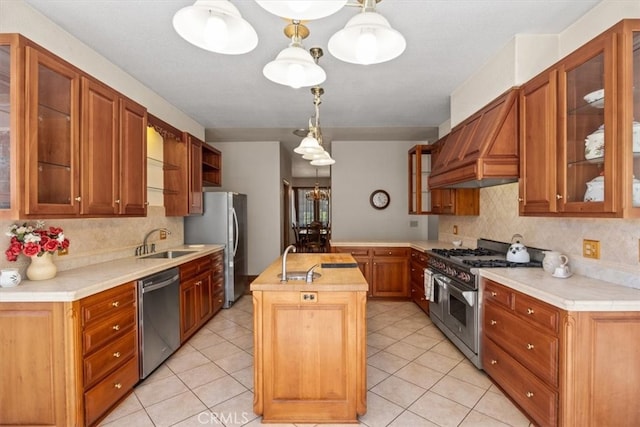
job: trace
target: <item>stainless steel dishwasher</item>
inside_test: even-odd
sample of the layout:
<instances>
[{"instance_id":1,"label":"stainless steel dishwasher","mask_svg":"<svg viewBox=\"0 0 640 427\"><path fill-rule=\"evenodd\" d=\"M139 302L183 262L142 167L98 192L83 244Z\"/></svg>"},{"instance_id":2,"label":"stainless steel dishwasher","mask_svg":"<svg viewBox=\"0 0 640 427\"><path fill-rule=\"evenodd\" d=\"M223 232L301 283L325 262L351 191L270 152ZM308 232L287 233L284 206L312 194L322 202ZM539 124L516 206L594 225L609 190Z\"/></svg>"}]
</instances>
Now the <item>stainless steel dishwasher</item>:
<instances>
[{"instance_id":1,"label":"stainless steel dishwasher","mask_svg":"<svg viewBox=\"0 0 640 427\"><path fill-rule=\"evenodd\" d=\"M172 268L141 279L137 281L138 297L140 368L140 378L144 379L175 351L180 347L180 309L179 268Z\"/></svg>"}]
</instances>

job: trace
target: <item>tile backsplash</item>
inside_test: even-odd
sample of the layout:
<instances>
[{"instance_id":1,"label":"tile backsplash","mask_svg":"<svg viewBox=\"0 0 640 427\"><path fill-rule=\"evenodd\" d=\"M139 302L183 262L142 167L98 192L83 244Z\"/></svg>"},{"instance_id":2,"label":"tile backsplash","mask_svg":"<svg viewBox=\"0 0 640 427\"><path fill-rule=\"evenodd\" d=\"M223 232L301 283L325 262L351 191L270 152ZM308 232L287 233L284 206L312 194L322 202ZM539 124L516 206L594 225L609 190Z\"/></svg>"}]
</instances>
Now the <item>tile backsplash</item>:
<instances>
[{"instance_id":1,"label":"tile backsplash","mask_svg":"<svg viewBox=\"0 0 640 427\"><path fill-rule=\"evenodd\" d=\"M480 215L471 217L439 216L439 239L446 241L462 239L465 246L475 247L477 238L486 238L510 243L513 234L522 234L525 245L545 249L560 251L569 257L572 270L576 273L640 289L640 269L638 239L640 239L640 219L562 218L524 217L518 216L518 183L485 188L480 190ZM587 259L582 256L582 239L600 240L601 256L599 260ZM453 234L454 224L458 229L458 235Z\"/></svg>"},{"instance_id":2,"label":"tile backsplash","mask_svg":"<svg viewBox=\"0 0 640 427\"><path fill-rule=\"evenodd\" d=\"M160 240L157 232L150 236L148 243L156 243L156 252L183 244L183 217L165 217L164 206L149 206L147 216L142 218L99 218L77 219L44 219L45 226L53 226L62 227L65 235L70 241L69 254L64 256L54 255L54 261L59 271L63 271L84 266L126 257L134 256L135 248L141 244L146 233L155 228L165 227L171 231L166 240ZM0 258L0 268L19 268L23 278L30 259L22 254L16 262L8 262L3 252L8 248L10 238L6 236L6 232L11 224L31 223L35 221L15 220L0 220L0 247L2 251Z\"/></svg>"}]
</instances>

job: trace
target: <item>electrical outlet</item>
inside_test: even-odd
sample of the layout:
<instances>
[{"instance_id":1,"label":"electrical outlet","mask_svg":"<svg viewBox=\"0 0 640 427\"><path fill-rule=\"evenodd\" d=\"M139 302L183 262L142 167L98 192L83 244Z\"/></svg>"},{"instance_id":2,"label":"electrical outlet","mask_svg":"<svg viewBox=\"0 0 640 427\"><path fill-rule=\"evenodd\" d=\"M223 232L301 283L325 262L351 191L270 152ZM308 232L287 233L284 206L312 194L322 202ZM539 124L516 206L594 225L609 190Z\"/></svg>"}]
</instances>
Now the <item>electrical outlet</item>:
<instances>
[{"instance_id":1,"label":"electrical outlet","mask_svg":"<svg viewBox=\"0 0 640 427\"><path fill-rule=\"evenodd\" d=\"M160 240L165 240L167 237L167 232L164 230L160 230L159 232L159 236Z\"/></svg>"},{"instance_id":2,"label":"electrical outlet","mask_svg":"<svg viewBox=\"0 0 640 427\"><path fill-rule=\"evenodd\" d=\"M458 227L457 225L453 225L453 234L456 235L458 234Z\"/></svg>"},{"instance_id":3,"label":"electrical outlet","mask_svg":"<svg viewBox=\"0 0 640 427\"><path fill-rule=\"evenodd\" d=\"M60 248L62 249L58 249L57 253L59 257L60 256L68 255L69 251L68 252L68 248Z\"/></svg>"},{"instance_id":4,"label":"electrical outlet","mask_svg":"<svg viewBox=\"0 0 640 427\"><path fill-rule=\"evenodd\" d=\"M583 256L586 258L600 259L600 241L596 240L583 239Z\"/></svg>"},{"instance_id":5,"label":"electrical outlet","mask_svg":"<svg viewBox=\"0 0 640 427\"><path fill-rule=\"evenodd\" d=\"M409 224L410 227L413 228L417 228L418 226L418 221L415 220L411 220Z\"/></svg>"}]
</instances>

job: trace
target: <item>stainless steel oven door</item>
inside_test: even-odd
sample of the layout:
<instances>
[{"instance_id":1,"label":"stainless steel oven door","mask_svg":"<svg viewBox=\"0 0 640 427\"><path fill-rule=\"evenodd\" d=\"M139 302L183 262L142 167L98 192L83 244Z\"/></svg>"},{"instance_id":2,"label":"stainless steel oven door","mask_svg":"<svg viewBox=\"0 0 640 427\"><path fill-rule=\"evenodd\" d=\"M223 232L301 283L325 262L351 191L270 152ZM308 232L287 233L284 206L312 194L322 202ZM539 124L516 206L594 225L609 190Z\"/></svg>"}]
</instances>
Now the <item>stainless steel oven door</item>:
<instances>
[{"instance_id":1,"label":"stainless steel oven door","mask_svg":"<svg viewBox=\"0 0 640 427\"><path fill-rule=\"evenodd\" d=\"M430 318L436 318L441 321L443 321L444 303L444 297L446 291L444 287L445 285L442 279L444 276L436 273L431 270L425 270L425 277L430 273L433 279L432 292L432 297L429 301L429 310Z\"/></svg>"},{"instance_id":2,"label":"stainless steel oven door","mask_svg":"<svg viewBox=\"0 0 640 427\"><path fill-rule=\"evenodd\" d=\"M443 322L473 353L477 354L479 345L478 328L478 300L477 302L478 294L477 290L472 290L466 289L447 278L446 288L448 296L443 308Z\"/></svg>"}]
</instances>

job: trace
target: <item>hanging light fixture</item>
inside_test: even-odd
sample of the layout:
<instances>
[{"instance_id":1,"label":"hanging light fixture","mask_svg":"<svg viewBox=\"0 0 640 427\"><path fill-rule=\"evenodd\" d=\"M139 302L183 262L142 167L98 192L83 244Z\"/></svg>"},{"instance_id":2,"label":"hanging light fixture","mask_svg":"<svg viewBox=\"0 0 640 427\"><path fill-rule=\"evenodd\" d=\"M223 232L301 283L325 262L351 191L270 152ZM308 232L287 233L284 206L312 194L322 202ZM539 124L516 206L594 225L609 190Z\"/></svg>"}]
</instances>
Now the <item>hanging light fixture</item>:
<instances>
[{"instance_id":1,"label":"hanging light fixture","mask_svg":"<svg viewBox=\"0 0 640 427\"><path fill-rule=\"evenodd\" d=\"M309 29L297 20L292 20L292 23L286 26L284 30L285 35L292 40L291 44L279 53L274 61L269 62L263 69L263 73L266 78L276 83L289 86L296 88L317 85L323 82L326 78L326 73L314 60L310 53L306 51L302 45L302 39L306 38L309 34Z\"/></svg>"},{"instance_id":2,"label":"hanging light fixture","mask_svg":"<svg viewBox=\"0 0 640 427\"><path fill-rule=\"evenodd\" d=\"M256 0L257 3L266 10L274 15L289 19L306 20L310 20L319 19L330 15L341 9L347 2L347 0Z\"/></svg>"},{"instance_id":3,"label":"hanging light fixture","mask_svg":"<svg viewBox=\"0 0 640 427\"><path fill-rule=\"evenodd\" d=\"M313 201L328 200L330 196L329 190L320 189L318 179L318 170L316 167L316 181L314 189L306 192L305 195L306 200Z\"/></svg>"},{"instance_id":4,"label":"hanging light fixture","mask_svg":"<svg viewBox=\"0 0 640 427\"><path fill-rule=\"evenodd\" d=\"M217 53L234 55L246 53L257 47L258 39L257 33L249 23L243 19L237 8L227 0L198 0L193 5L182 8L173 16L173 27L180 36L190 43L203 49Z\"/></svg>"},{"instance_id":5,"label":"hanging light fixture","mask_svg":"<svg viewBox=\"0 0 640 427\"><path fill-rule=\"evenodd\" d=\"M348 21L344 28L332 36L328 43L328 48L331 54L338 59L350 63L366 65L380 63L394 59L404 52L407 43L401 33L391 27L387 19L375 11L375 6L380 0L358 0L362 5L362 12L356 15Z\"/></svg>"}]
</instances>

